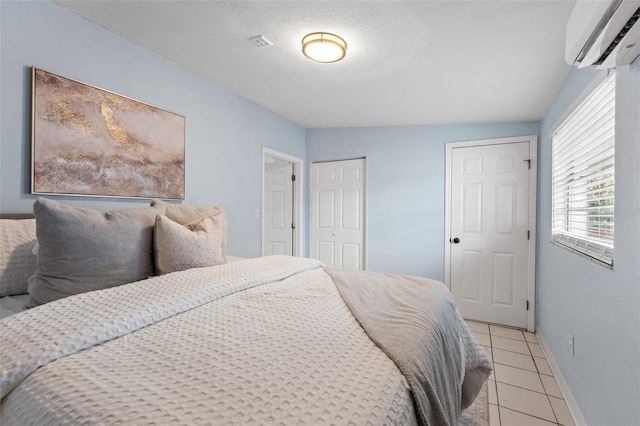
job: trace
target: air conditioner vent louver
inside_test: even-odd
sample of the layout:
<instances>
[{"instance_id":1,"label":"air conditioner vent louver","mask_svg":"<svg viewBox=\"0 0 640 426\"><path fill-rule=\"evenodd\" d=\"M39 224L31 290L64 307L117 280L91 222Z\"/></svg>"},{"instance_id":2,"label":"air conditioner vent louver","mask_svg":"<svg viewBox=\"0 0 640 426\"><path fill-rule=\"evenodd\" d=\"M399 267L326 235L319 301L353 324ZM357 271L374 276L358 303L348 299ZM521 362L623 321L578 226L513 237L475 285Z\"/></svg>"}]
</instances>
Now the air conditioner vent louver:
<instances>
[{"instance_id":1,"label":"air conditioner vent louver","mask_svg":"<svg viewBox=\"0 0 640 426\"><path fill-rule=\"evenodd\" d=\"M631 64L640 54L640 0L582 0L577 1L567 24L566 53L567 63L581 67L611 68L620 65Z\"/></svg>"},{"instance_id":2,"label":"air conditioner vent louver","mask_svg":"<svg viewBox=\"0 0 640 426\"><path fill-rule=\"evenodd\" d=\"M638 8L634 14L627 22L622 29L608 47L595 64L600 65L604 63L604 62L618 46L627 34L640 18L640 8ZM629 46L632 47L636 44Z\"/></svg>"}]
</instances>

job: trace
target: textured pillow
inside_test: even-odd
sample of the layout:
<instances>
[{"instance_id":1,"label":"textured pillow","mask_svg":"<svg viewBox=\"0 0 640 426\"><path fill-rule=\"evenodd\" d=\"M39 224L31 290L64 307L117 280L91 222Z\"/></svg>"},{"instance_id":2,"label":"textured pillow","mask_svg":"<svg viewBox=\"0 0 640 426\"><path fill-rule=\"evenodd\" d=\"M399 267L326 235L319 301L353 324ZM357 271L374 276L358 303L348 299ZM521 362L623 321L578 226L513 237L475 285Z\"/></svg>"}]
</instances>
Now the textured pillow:
<instances>
[{"instance_id":1,"label":"textured pillow","mask_svg":"<svg viewBox=\"0 0 640 426\"><path fill-rule=\"evenodd\" d=\"M34 203L34 211L36 218L36 231L39 246L36 271L29 280L30 307L72 295L111 287L144 279L154 274L153 247L153 229L156 215L165 213L163 207L154 207L107 212L88 209L70 207L48 199L40 198Z\"/></svg>"},{"instance_id":2,"label":"textured pillow","mask_svg":"<svg viewBox=\"0 0 640 426\"><path fill-rule=\"evenodd\" d=\"M184 225L202 220L208 217L215 218L219 216L219 220L221 224L223 232L223 239L222 243L223 255L226 256L227 252L227 218L225 210L221 207L195 207L184 205L170 204L158 199L153 199L150 206L157 206L165 209L165 215L170 219L180 224Z\"/></svg>"},{"instance_id":3,"label":"textured pillow","mask_svg":"<svg viewBox=\"0 0 640 426\"><path fill-rule=\"evenodd\" d=\"M27 281L36 269L36 257L31 253L36 243L36 223L35 219L24 219L20 220L0 219L0 297L27 293Z\"/></svg>"},{"instance_id":4,"label":"textured pillow","mask_svg":"<svg viewBox=\"0 0 640 426\"><path fill-rule=\"evenodd\" d=\"M193 268L213 266L226 263L222 245L224 232L220 214L192 223L182 225L165 216L157 215L155 226L155 249L156 269L160 275L172 272L185 270Z\"/></svg>"}]
</instances>

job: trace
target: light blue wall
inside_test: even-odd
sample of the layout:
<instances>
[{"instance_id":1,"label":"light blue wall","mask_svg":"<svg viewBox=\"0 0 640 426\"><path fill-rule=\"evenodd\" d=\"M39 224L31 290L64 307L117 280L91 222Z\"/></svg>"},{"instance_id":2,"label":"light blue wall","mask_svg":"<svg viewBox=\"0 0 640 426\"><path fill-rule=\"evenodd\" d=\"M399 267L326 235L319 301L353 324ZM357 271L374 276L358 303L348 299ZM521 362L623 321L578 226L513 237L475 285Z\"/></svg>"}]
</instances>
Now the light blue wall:
<instances>
[{"instance_id":1,"label":"light blue wall","mask_svg":"<svg viewBox=\"0 0 640 426\"><path fill-rule=\"evenodd\" d=\"M227 209L229 218L229 252L234 255L257 256L261 253L260 220L254 217L255 209L261 207L261 165L262 145L301 158L305 157L305 133L304 129L105 29L49 1L2 1L0 5L1 32L0 75L1 102L0 123L0 212L30 212L35 197L30 194L31 65L112 91L186 116L186 191L184 203L197 206L222 205ZM99 198L55 197L71 205L100 209L118 209L145 205L149 201Z\"/></svg>"},{"instance_id":2,"label":"light blue wall","mask_svg":"<svg viewBox=\"0 0 640 426\"><path fill-rule=\"evenodd\" d=\"M551 231L551 143L547 133L596 75L594 70L573 70L541 123L541 138L539 157L538 265L537 269L538 301L538 325L588 424L597 425L637 425L640 418L640 59L631 66L620 67L617 71L616 107L615 259L613 271L550 243ZM575 337L575 357L570 357L568 349L568 333Z\"/></svg>"},{"instance_id":3,"label":"light blue wall","mask_svg":"<svg viewBox=\"0 0 640 426\"><path fill-rule=\"evenodd\" d=\"M365 156L367 160L367 206L368 270L424 276L443 281L444 262L445 170L445 143L451 142L525 135L538 135L539 123L509 123L505 124L478 124L466 125L317 129L307 129L307 161L337 160Z\"/></svg>"}]
</instances>

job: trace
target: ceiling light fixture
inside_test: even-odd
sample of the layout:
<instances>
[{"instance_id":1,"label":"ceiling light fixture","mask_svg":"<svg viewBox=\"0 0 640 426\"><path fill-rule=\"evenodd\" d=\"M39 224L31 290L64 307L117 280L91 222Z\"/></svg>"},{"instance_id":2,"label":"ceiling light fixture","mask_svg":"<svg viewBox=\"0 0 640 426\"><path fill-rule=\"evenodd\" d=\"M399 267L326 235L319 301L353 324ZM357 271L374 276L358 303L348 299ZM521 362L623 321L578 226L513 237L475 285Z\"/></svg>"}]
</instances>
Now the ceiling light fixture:
<instances>
[{"instance_id":1,"label":"ceiling light fixture","mask_svg":"<svg viewBox=\"0 0 640 426\"><path fill-rule=\"evenodd\" d=\"M331 63L339 61L345 57L347 45L344 39L334 34L323 32L315 32L307 35L302 39L302 53L308 58L315 61L323 63Z\"/></svg>"}]
</instances>

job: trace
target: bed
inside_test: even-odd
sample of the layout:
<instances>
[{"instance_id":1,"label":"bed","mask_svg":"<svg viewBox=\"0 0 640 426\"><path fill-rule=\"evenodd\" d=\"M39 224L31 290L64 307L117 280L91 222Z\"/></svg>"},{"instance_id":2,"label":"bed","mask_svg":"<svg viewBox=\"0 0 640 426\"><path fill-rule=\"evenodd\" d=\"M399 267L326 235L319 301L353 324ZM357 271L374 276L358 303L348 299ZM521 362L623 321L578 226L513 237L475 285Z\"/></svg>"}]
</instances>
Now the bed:
<instances>
[{"instance_id":1,"label":"bed","mask_svg":"<svg viewBox=\"0 0 640 426\"><path fill-rule=\"evenodd\" d=\"M106 280L98 289L87 289L82 280L72 286L81 290L72 295L56 280L46 282L52 288L36 289L31 275L28 304L34 306L0 319L2 343L0 350L0 424L403 424L447 425L460 422L462 410L472 403L491 371L491 365L459 314L445 285L423 278L377 273L327 270L319 261L278 255L230 262L226 259L226 219L221 210L189 210L157 202L153 227L139 234L145 238L153 234L150 251L156 269L164 273L120 284ZM77 223L59 223L55 220L87 220L87 214L102 218L83 232L91 232L111 216L43 201L35 204L38 250L34 241L27 244L37 257L36 280L47 276L48 249L65 250L51 242L50 232L75 232L73 240L79 239ZM199 220L213 212L218 224L196 235L214 235L216 254L193 267L192 261L205 246L193 240L192 218ZM190 242L176 251L190 264L176 269L177 254L167 257L157 225L170 216L179 226L171 244L183 237ZM74 254L94 251L85 249L96 237L89 235ZM141 250L130 230L126 230L131 245ZM91 265L102 275L106 268L95 261ZM100 240L101 246L114 247Z\"/></svg>"}]
</instances>

